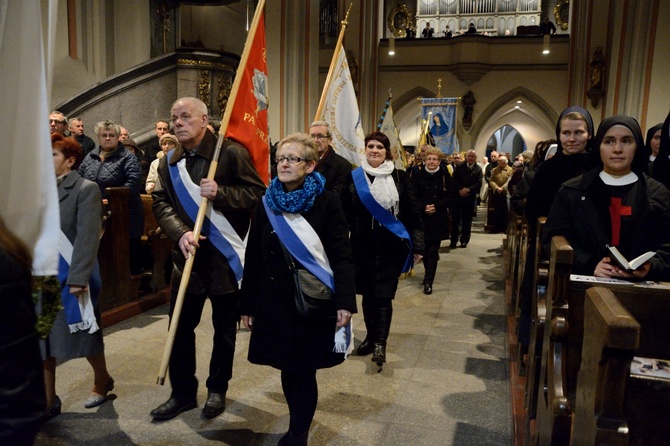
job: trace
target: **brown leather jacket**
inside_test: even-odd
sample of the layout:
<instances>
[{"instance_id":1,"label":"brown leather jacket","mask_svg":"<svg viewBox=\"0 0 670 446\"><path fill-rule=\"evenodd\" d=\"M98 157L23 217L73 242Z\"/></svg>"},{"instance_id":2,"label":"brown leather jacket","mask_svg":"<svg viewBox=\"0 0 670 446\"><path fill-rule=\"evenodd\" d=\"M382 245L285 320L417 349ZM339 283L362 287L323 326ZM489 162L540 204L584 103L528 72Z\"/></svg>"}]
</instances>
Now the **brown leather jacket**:
<instances>
[{"instance_id":1,"label":"brown leather jacket","mask_svg":"<svg viewBox=\"0 0 670 446\"><path fill-rule=\"evenodd\" d=\"M244 238L248 231L251 214L265 191L265 186L254 168L247 151L240 145L231 141L226 141L222 148L216 173L214 178L218 185L218 192L213 204L214 209L221 211L241 238ZM161 158L158 169L158 178L153 194L153 212L160 227L173 243L172 257L174 266L171 283L173 290L178 289L185 262L185 259L177 244L180 238L184 233L192 230L194 223L183 208L176 195L168 169L168 163L175 164L186 156L186 152L180 145L170 156ZM187 292L192 293L206 293L210 295L228 294L238 289L234 274L225 257L206 239L200 240ZM211 132L207 131L202 141L194 150L195 155L186 161L186 168L192 180L197 184L207 175L217 140Z\"/></svg>"}]
</instances>

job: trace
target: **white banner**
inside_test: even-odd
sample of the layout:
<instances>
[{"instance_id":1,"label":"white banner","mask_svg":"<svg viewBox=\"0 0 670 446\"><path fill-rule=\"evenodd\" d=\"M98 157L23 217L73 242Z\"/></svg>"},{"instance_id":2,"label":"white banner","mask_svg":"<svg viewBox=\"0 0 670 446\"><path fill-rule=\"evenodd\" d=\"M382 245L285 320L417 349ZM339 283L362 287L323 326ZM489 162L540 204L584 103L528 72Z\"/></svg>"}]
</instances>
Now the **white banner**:
<instances>
[{"instance_id":1,"label":"white banner","mask_svg":"<svg viewBox=\"0 0 670 446\"><path fill-rule=\"evenodd\" d=\"M322 119L329 123L332 139L332 145L336 152L356 166L360 165L361 159L364 155L364 143L365 135L361 125L360 114L349 68L342 46L335 63L335 67L331 67L332 75L326 96Z\"/></svg>"},{"instance_id":2,"label":"white banner","mask_svg":"<svg viewBox=\"0 0 670 446\"><path fill-rule=\"evenodd\" d=\"M57 275L59 258L58 250L60 229L59 203L51 149L48 118L49 114L47 81L43 43L40 0L0 0L0 83L0 118L3 123L2 140L3 161L0 166L0 213L9 229L23 240L29 247L33 255L33 276Z\"/></svg>"},{"instance_id":3,"label":"white banner","mask_svg":"<svg viewBox=\"0 0 670 446\"><path fill-rule=\"evenodd\" d=\"M394 120L392 107L389 100L385 109L382 123L379 126L379 131L385 134L389 138L391 150L393 155L394 164L397 169L405 170L407 161L406 160L406 156L399 136L399 132L395 124Z\"/></svg>"}]
</instances>

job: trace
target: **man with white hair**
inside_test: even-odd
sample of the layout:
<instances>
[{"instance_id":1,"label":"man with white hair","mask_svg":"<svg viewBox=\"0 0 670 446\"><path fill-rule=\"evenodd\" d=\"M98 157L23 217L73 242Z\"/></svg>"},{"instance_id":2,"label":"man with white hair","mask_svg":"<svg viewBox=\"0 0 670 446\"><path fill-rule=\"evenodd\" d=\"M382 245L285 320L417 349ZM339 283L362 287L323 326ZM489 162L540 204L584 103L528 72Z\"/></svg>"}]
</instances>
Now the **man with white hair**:
<instances>
[{"instance_id":1,"label":"man with white hair","mask_svg":"<svg viewBox=\"0 0 670 446\"><path fill-rule=\"evenodd\" d=\"M210 299L214 331L213 344L207 382L208 396L202 412L204 418L214 418L225 410L225 397L232 374L238 316L239 294L238 284L242 277L243 254L238 247L246 245L245 238L249 228L251 211L256 207L265 190L265 186L255 169L246 149L235 142L227 141L223 145L214 179L206 179L218 139L207 129L208 113L206 105L197 98L185 97L176 100L171 109L171 119L175 133L180 145L159 161L158 176L153 193L153 212L161 228L173 243L170 318L173 311L187 258L198 253L194 261L179 320L169 365L172 390L170 398L151 412L153 420L167 420L197 406L196 352L194 331L199 324L205 300ZM212 207L208 225L204 225L201 239L196 239L192 231L202 196L211 201Z\"/></svg>"}]
</instances>

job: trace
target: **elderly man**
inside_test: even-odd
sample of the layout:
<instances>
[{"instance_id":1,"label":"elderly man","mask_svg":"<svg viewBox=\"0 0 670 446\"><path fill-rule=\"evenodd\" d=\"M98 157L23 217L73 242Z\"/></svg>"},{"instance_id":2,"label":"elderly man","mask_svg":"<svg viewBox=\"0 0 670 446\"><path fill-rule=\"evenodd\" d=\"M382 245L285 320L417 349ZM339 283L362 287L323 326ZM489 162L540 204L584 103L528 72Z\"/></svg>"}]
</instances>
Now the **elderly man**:
<instances>
[{"instance_id":1,"label":"elderly man","mask_svg":"<svg viewBox=\"0 0 670 446\"><path fill-rule=\"evenodd\" d=\"M492 171L489 183L490 193L490 199L492 200L493 212L491 216L493 221L489 225L493 227L493 232L505 232L507 224L508 206L507 202L508 192L508 182L515 170L508 165L508 161L506 156L499 156L497 165Z\"/></svg>"},{"instance_id":2,"label":"elderly man","mask_svg":"<svg viewBox=\"0 0 670 446\"><path fill-rule=\"evenodd\" d=\"M336 192L340 194L346 180L352 169L351 163L335 152L331 145L332 137L328 123L324 121L314 121L309 128L309 134L317 142L319 160L317 163L315 170L323 175L326 180L326 189Z\"/></svg>"},{"instance_id":3,"label":"elderly man","mask_svg":"<svg viewBox=\"0 0 670 446\"><path fill-rule=\"evenodd\" d=\"M70 135L74 137L78 143L82 146L84 157L89 153L96 148L96 144L93 139L84 134L84 125L83 120L79 117L74 117L69 120L69 127Z\"/></svg>"},{"instance_id":4,"label":"elderly man","mask_svg":"<svg viewBox=\"0 0 670 446\"><path fill-rule=\"evenodd\" d=\"M171 107L171 120L180 146L159 161L158 176L153 193L153 211L157 221L164 232L173 243L173 269L171 285L171 318L187 257L196 254L175 338L169 365L172 390L170 398L151 412L153 420L167 420L197 406L196 352L194 331L199 323L205 300L210 298L214 336L207 382L208 396L201 414L206 418L214 418L225 410L225 396L232 373L238 316L239 290L250 214L262 196L265 186L254 168L247 151L239 144L227 140L223 145L214 179L206 178L218 139L207 129L208 113L206 105L200 99L185 97L177 100ZM210 200L212 207L208 222L199 241L194 237L193 228L198 210L198 204L203 196Z\"/></svg>"},{"instance_id":5,"label":"elderly man","mask_svg":"<svg viewBox=\"0 0 670 446\"><path fill-rule=\"evenodd\" d=\"M59 111L52 111L49 116L49 127L50 133L58 133L64 136L67 136L66 133L68 129L68 121L65 115Z\"/></svg>"},{"instance_id":6,"label":"elderly man","mask_svg":"<svg viewBox=\"0 0 670 446\"><path fill-rule=\"evenodd\" d=\"M476 163L477 157L475 150L469 150L466 154L465 161L456 166L452 177L452 201L451 208L452 216L451 225L450 248L456 247L460 235L461 248L465 248L470 240L473 215L476 204L476 197L481 186L482 176L482 168Z\"/></svg>"}]
</instances>

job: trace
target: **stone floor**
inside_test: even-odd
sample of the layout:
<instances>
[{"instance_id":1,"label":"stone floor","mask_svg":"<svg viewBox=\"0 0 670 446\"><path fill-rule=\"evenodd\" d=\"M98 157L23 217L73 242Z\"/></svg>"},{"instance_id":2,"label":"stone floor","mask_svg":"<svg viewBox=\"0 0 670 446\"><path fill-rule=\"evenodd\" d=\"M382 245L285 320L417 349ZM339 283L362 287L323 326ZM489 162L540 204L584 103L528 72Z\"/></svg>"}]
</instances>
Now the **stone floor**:
<instances>
[{"instance_id":1,"label":"stone floor","mask_svg":"<svg viewBox=\"0 0 670 446\"><path fill-rule=\"evenodd\" d=\"M400 282L387 354L389 362L379 374L369 357L352 356L339 367L318 371L319 403L310 434L310 445L512 445L512 429L505 310L500 249L502 234L483 234L481 221L477 218L472 239L467 249L443 247L433 294L427 297L422 292L423 265L417 266L416 276ZM243 329L238 332L235 365L224 414L212 420L201 419L200 412L207 391L201 384L199 392L200 408L186 412L168 422L152 423L149 411L166 400L170 392L169 386L156 385L167 329L167 306L163 306L104 330L108 367L116 382L112 400L95 409L84 409L83 404L92 385L92 373L85 359L72 360L57 368L57 391L63 403L63 413L45 424L38 436L36 445L275 445L288 426L288 411L282 394L278 370L250 364L245 358L250 334ZM207 306L198 333L198 377L202 385L206 376L212 330ZM362 314L353 319L357 345L365 335Z\"/></svg>"}]
</instances>

